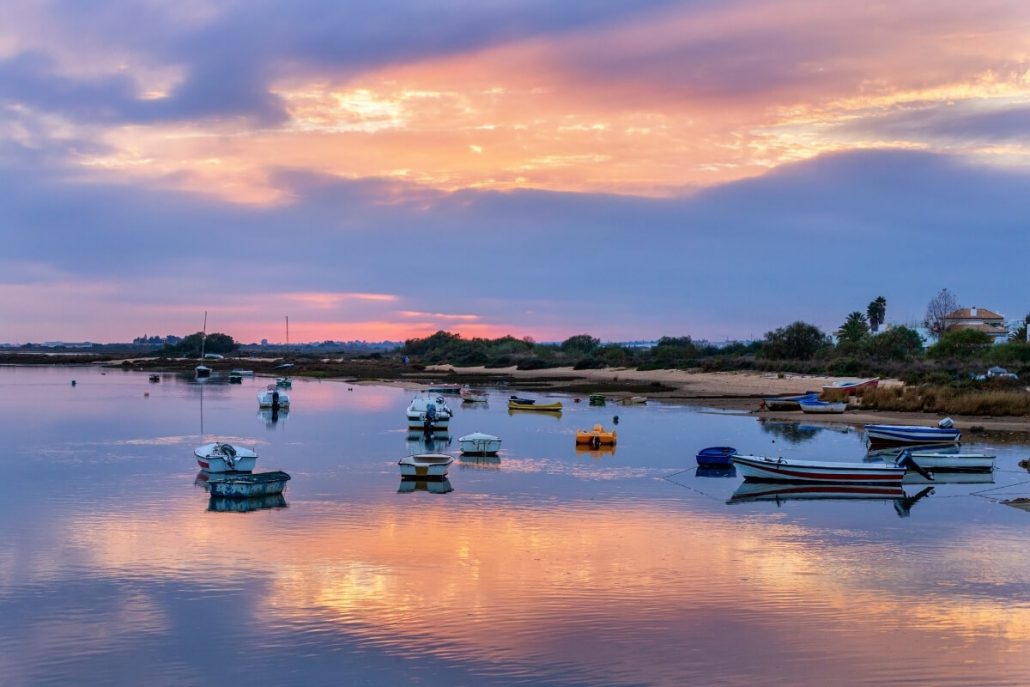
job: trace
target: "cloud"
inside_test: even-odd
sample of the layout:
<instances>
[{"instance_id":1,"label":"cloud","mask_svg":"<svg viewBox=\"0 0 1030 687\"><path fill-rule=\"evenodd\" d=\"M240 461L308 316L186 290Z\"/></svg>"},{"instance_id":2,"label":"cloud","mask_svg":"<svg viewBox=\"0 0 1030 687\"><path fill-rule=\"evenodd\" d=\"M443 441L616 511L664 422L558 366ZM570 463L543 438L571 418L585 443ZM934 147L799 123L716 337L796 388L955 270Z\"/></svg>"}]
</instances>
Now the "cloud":
<instances>
[{"instance_id":1,"label":"cloud","mask_svg":"<svg viewBox=\"0 0 1030 687\"><path fill-rule=\"evenodd\" d=\"M842 126L843 131L889 138L923 141L944 141L955 144L966 144L976 141L1025 143L1030 137L1030 104L1003 105L988 108L972 103L949 103L890 113Z\"/></svg>"}]
</instances>

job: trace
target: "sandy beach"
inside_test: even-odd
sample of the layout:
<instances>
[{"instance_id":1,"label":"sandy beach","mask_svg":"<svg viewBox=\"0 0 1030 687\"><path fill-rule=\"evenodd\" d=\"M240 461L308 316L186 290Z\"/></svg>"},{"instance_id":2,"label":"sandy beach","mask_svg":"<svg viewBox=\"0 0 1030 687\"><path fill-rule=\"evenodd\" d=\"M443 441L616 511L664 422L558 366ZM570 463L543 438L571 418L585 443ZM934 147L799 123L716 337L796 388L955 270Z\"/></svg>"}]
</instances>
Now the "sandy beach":
<instances>
[{"instance_id":1,"label":"sandy beach","mask_svg":"<svg viewBox=\"0 0 1030 687\"><path fill-rule=\"evenodd\" d=\"M646 391L643 395L661 401L690 403L709 407L753 412L757 416L773 420L860 425L868 423L881 423L925 425L934 423L940 416L929 413L851 410L841 415L811 415L796 411L766 411L760 409L761 399L768 396L788 395L821 390L823 386L842 381L859 381L855 378L751 372L698 372L679 370L640 370L624 368L610 368L594 370L575 370L569 367L540 370L518 370L514 368L455 367L449 365L429 366L426 371L446 373L453 372L466 376L477 375L504 376L523 381L543 380L557 390L579 383L634 383L637 391L605 393L609 397L617 399L640 394L640 385L659 384L672 390ZM1015 417L953 416L956 426L966 431L982 429L994 433L1030 434L1030 419ZM902 386L901 380L885 379L880 381L881 386Z\"/></svg>"}]
</instances>

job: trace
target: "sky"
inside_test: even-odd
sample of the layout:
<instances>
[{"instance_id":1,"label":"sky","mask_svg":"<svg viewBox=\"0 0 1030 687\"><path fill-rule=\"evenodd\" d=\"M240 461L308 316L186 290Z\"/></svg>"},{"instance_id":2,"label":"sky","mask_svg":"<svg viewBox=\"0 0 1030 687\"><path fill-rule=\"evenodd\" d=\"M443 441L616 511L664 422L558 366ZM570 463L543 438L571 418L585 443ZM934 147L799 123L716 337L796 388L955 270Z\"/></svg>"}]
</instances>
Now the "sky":
<instances>
[{"instance_id":1,"label":"sky","mask_svg":"<svg viewBox=\"0 0 1030 687\"><path fill-rule=\"evenodd\" d=\"M611 341L688 335L712 340L753 338L798 319L834 331L851 312L885 296L888 323L916 324L939 289L948 288L963 306L989 308L1015 320L1030 312L1025 275L1030 246L1030 4L1024 0L851 2L831 0L651 0L562 3L551 0L206 1L6 0L0 35L0 342L108 340L199 331L208 312L208 328L247 341L284 341L288 315L291 341L406 339L443 329L471 336L515 335L549 342L585 332Z\"/></svg>"}]
</instances>

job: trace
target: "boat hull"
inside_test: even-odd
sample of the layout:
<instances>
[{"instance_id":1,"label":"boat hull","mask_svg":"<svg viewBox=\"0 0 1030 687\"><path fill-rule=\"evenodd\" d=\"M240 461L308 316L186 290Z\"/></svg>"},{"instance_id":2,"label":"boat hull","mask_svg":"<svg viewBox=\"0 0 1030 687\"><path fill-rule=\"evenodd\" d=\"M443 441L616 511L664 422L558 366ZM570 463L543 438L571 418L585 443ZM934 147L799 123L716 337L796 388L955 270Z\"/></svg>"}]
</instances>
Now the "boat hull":
<instances>
[{"instance_id":1,"label":"boat hull","mask_svg":"<svg viewBox=\"0 0 1030 687\"><path fill-rule=\"evenodd\" d=\"M501 439L497 437L477 437L467 438L463 437L458 439L461 452L466 455L476 455L485 456L494 455L501 449Z\"/></svg>"},{"instance_id":2,"label":"boat hull","mask_svg":"<svg viewBox=\"0 0 1030 687\"><path fill-rule=\"evenodd\" d=\"M256 464L257 454L249 449L233 446L234 455L228 457L216 450L217 444L208 444L195 449L194 454L198 464L202 469L210 473L247 473L252 471Z\"/></svg>"},{"instance_id":3,"label":"boat hull","mask_svg":"<svg viewBox=\"0 0 1030 687\"><path fill-rule=\"evenodd\" d=\"M984 454L941 453L935 452L908 452L909 457L921 468L931 470L966 471L982 472L992 470L995 463L995 456Z\"/></svg>"},{"instance_id":4,"label":"boat hull","mask_svg":"<svg viewBox=\"0 0 1030 687\"><path fill-rule=\"evenodd\" d=\"M282 493L290 477L287 473L279 471L265 473L235 476L222 480L210 482L209 487L211 496L216 498L245 499L278 495Z\"/></svg>"},{"instance_id":5,"label":"boat hull","mask_svg":"<svg viewBox=\"0 0 1030 687\"><path fill-rule=\"evenodd\" d=\"M561 413L563 407L561 402L546 404L540 404L534 403L532 404L520 403L513 401L509 401L508 406L510 410L515 410L543 412Z\"/></svg>"},{"instance_id":6,"label":"boat hull","mask_svg":"<svg viewBox=\"0 0 1030 687\"><path fill-rule=\"evenodd\" d=\"M897 425L865 425L866 437L870 442L882 444L929 444L952 443L958 442L962 436L960 430L953 428L944 428Z\"/></svg>"},{"instance_id":7,"label":"boat hull","mask_svg":"<svg viewBox=\"0 0 1030 687\"><path fill-rule=\"evenodd\" d=\"M847 408L847 403L841 402L800 402L800 407L802 412L810 414L839 414L844 413Z\"/></svg>"},{"instance_id":8,"label":"boat hull","mask_svg":"<svg viewBox=\"0 0 1030 687\"><path fill-rule=\"evenodd\" d=\"M421 454L405 457L397 462L403 479L439 479L445 477L450 466L453 462L453 458L446 454Z\"/></svg>"},{"instance_id":9,"label":"boat hull","mask_svg":"<svg viewBox=\"0 0 1030 687\"><path fill-rule=\"evenodd\" d=\"M732 466L731 457L736 453L736 449L732 447L708 447L700 451L696 456L696 461L699 466Z\"/></svg>"},{"instance_id":10,"label":"boat hull","mask_svg":"<svg viewBox=\"0 0 1030 687\"><path fill-rule=\"evenodd\" d=\"M868 484L900 484L906 472L905 468L885 464L879 465L806 461L793 461L735 454L730 459L746 480L756 481L831 483Z\"/></svg>"}]
</instances>

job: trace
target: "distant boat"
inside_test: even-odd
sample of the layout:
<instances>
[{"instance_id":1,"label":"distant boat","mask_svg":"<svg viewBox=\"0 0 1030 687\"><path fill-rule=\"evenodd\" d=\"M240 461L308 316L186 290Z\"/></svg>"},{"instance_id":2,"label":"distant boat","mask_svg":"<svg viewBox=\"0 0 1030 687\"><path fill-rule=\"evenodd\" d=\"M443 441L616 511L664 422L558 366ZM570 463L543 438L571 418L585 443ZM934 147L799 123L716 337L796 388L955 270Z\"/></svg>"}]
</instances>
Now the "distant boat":
<instances>
[{"instance_id":1,"label":"distant boat","mask_svg":"<svg viewBox=\"0 0 1030 687\"><path fill-rule=\"evenodd\" d=\"M276 385L285 388L292 388L292 378L289 376L284 376L276 379ZM288 316L285 317L286 329L286 355L289 355L289 323ZM288 369L293 367L293 364L287 362L276 366L276 369Z\"/></svg>"},{"instance_id":2,"label":"distant boat","mask_svg":"<svg viewBox=\"0 0 1030 687\"><path fill-rule=\"evenodd\" d=\"M212 497L245 499L271 496L282 494L287 482L291 479L290 475L281 471L268 472L244 475L235 475L222 480L213 481L209 482L209 489Z\"/></svg>"},{"instance_id":3,"label":"distant boat","mask_svg":"<svg viewBox=\"0 0 1030 687\"><path fill-rule=\"evenodd\" d=\"M453 413L441 396L434 397L421 395L415 397L409 405L406 412L407 421L409 429L422 429L429 432L446 431Z\"/></svg>"},{"instance_id":4,"label":"distant boat","mask_svg":"<svg viewBox=\"0 0 1030 687\"><path fill-rule=\"evenodd\" d=\"M799 402L802 412L813 414L839 414L844 412L847 408L847 402L828 402L815 399L813 400L803 400Z\"/></svg>"},{"instance_id":5,"label":"distant boat","mask_svg":"<svg viewBox=\"0 0 1030 687\"><path fill-rule=\"evenodd\" d=\"M588 445L596 448L605 445L614 445L617 440L617 435L616 430L605 430L601 424L595 424L591 430L577 430L576 435L576 445Z\"/></svg>"},{"instance_id":6,"label":"distant boat","mask_svg":"<svg viewBox=\"0 0 1030 687\"><path fill-rule=\"evenodd\" d=\"M763 399L765 409L773 411L796 410L800 410L800 401L814 401L818 400L818 392L807 392L803 394L789 396L773 397Z\"/></svg>"},{"instance_id":7,"label":"distant boat","mask_svg":"<svg viewBox=\"0 0 1030 687\"><path fill-rule=\"evenodd\" d=\"M254 469L258 455L252 450L244 447L226 443L216 442L197 447L194 452L198 464L202 469L212 473L239 472L250 472Z\"/></svg>"},{"instance_id":8,"label":"distant boat","mask_svg":"<svg viewBox=\"0 0 1030 687\"><path fill-rule=\"evenodd\" d=\"M269 384L264 391L258 393L257 397L260 408L283 409L289 408L290 404L290 399L288 394L284 391L280 391L278 387L273 384Z\"/></svg>"},{"instance_id":9,"label":"distant boat","mask_svg":"<svg viewBox=\"0 0 1030 687\"><path fill-rule=\"evenodd\" d=\"M602 406L606 405L606 398L603 394L597 393L589 395L589 404L593 406Z\"/></svg>"},{"instance_id":10,"label":"distant boat","mask_svg":"<svg viewBox=\"0 0 1030 687\"><path fill-rule=\"evenodd\" d=\"M703 449L696 454L696 461L699 466L727 466L732 465L731 456L736 453L736 448L725 446L717 446Z\"/></svg>"},{"instance_id":11,"label":"distant boat","mask_svg":"<svg viewBox=\"0 0 1030 687\"><path fill-rule=\"evenodd\" d=\"M621 402L623 405L627 405L646 404L648 400L645 396L631 396L623 399Z\"/></svg>"},{"instance_id":12,"label":"distant boat","mask_svg":"<svg viewBox=\"0 0 1030 687\"><path fill-rule=\"evenodd\" d=\"M745 479L755 481L879 484L900 484L907 471L906 467L885 464L851 463L820 461L806 461L734 454L731 459Z\"/></svg>"},{"instance_id":13,"label":"distant boat","mask_svg":"<svg viewBox=\"0 0 1030 687\"><path fill-rule=\"evenodd\" d=\"M462 399L463 403L485 403L488 401L488 397L486 393L479 390L473 389L467 385L463 385L460 389L459 393Z\"/></svg>"},{"instance_id":14,"label":"distant boat","mask_svg":"<svg viewBox=\"0 0 1030 687\"><path fill-rule=\"evenodd\" d=\"M292 388L292 378L288 376L284 377L276 378L276 386L283 388Z\"/></svg>"},{"instance_id":15,"label":"distant boat","mask_svg":"<svg viewBox=\"0 0 1030 687\"><path fill-rule=\"evenodd\" d=\"M160 375L156 374L152 374L150 375L149 376L149 382L156 383L161 381Z\"/></svg>"},{"instance_id":16,"label":"distant boat","mask_svg":"<svg viewBox=\"0 0 1030 687\"><path fill-rule=\"evenodd\" d=\"M868 380L851 382L845 381L839 381L832 384L823 386L823 392L844 392L851 396L860 390L874 388L878 386L879 378L873 378Z\"/></svg>"},{"instance_id":17,"label":"distant boat","mask_svg":"<svg viewBox=\"0 0 1030 687\"><path fill-rule=\"evenodd\" d=\"M431 393L453 394L456 395L460 393L463 387L459 384L442 383L428 386L429 387L425 390Z\"/></svg>"},{"instance_id":18,"label":"distant boat","mask_svg":"<svg viewBox=\"0 0 1030 687\"><path fill-rule=\"evenodd\" d=\"M961 431L951 425L950 417L939 422L937 427L904 425L876 424L869 424L864 427L867 439L873 444L918 444L941 443L957 443L961 437Z\"/></svg>"},{"instance_id":19,"label":"distant boat","mask_svg":"<svg viewBox=\"0 0 1030 687\"><path fill-rule=\"evenodd\" d=\"M461 453L468 455L477 455L482 456L495 455L500 449L502 441L499 437L492 435L478 432L467 435L458 438Z\"/></svg>"},{"instance_id":20,"label":"distant boat","mask_svg":"<svg viewBox=\"0 0 1030 687\"><path fill-rule=\"evenodd\" d=\"M442 478L446 476L449 467L453 462L453 457L447 454L425 453L404 457L398 461L402 478Z\"/></svg>"},{"instance_id":21,"label":"distant boat","mask_svg":"<svg viewBox=\"0 0 1030 687\"><path fill-rule=\"evenodd\" d=\"M518 410L542 412L561 413L563 407L561 402L557 402L546 404L537 403L535 400L519 398L514 396L509 399L508 404L509 410Z\"/></svg>"},{"instance_id":22,"label":"distant boat","mask_svg":"<svg viewBox=\"0 0 1030 687\"><path fill-rule=\"evenodd\" d=\"M243 369L234 369L230 371L230 375L237 375L243 377L253 377L255 373L253 370Z\"/></svg>"},{"instance_id":23,"label":"distant boat","mask_svg":"<svg viewBox=\"0 0 1030 687\"><path fill-rule=\"evenodd\" d=\"M229 383L238 384L242 383L243 376L238 373L234 371L229 373L228 378Z\"/></svg>"},{"instance_id":24,"label":"distant boat","mask_svg":"<svg viewBox=\"0 0 1030 687\"><path fill-rule=\"evenodd\" d=\"M195 376L198 378L205 378L210 377L212 369L202 364L200 364L195 367ZM202 342L201 359L205 359L206 335L206 327L207 313L205 310L204 317L204 323L202 333Z\"/></svg>"}]
</instances>

